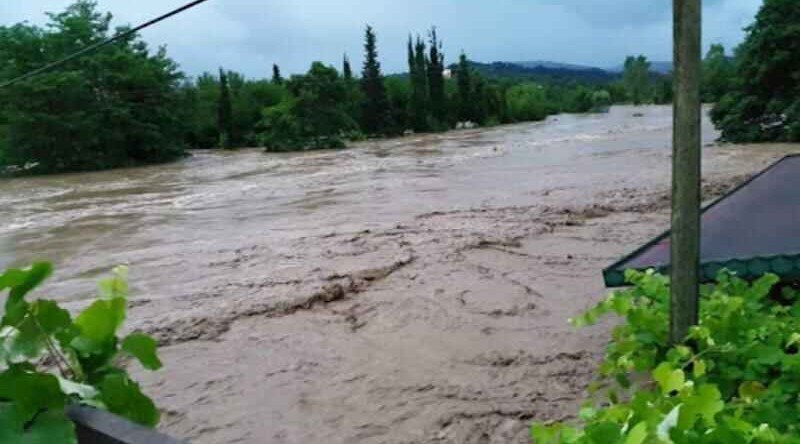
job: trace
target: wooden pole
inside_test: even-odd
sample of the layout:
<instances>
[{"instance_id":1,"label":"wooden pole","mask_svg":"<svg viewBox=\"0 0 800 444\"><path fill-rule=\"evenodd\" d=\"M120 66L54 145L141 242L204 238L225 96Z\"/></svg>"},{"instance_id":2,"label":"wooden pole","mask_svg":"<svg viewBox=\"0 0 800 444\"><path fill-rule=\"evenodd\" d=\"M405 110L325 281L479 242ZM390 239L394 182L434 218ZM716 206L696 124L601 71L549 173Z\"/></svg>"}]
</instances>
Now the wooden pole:
<instances>
[{"instance_id":1,"label":"wooden pole","mask_svg":"<svg viewBox=\"0 0 800 444\"><path fill-rule=\"evenodd\" d=\"M674 0L674 96L672 182L671 278L671 311L670 332L672 343L678 343L684 340L690 327L697 324L698 316L700 220L701 190L701 113L700 90L701 66L701 16L702 0Z\"/></svg>"}]
</instances>

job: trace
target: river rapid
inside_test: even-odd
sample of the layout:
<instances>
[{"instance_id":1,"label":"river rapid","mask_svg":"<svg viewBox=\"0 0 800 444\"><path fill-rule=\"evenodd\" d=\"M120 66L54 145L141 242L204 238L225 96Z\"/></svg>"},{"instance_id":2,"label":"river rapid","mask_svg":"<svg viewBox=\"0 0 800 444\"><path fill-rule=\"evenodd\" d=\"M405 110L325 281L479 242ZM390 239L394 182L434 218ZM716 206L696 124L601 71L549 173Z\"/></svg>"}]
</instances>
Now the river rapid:
<instances>
[{"instance_id":1,"label":"river rapid","mask_svg":"<svg viewBox=\"0 0 800 444\"><path fill-rule=\"evenodd\" d=\"M129 264L132 293L129 328L149 332L159 338L164 369L154 374L130 368L163 410L162 430L195 443L403 443L422 442L487 443L526 442L529 422L573 417L608 338L608 324L576 332L566 320L605 296L600 269L668 227L671 107L614 107L609 114L553 116L544 122L364 142L342 151L270 154L255 149L232 152L199 151L183 161L164 165L92 173L0 180L0 267L22 266L43 258L54 262L57 272L39 295L54 298L76 311L93 300L96 281L117 264ZM704 197L713 198L798 146L732 146L715 144L717 134L706 118L704 122Z\"/></svg>"}]
</instances>

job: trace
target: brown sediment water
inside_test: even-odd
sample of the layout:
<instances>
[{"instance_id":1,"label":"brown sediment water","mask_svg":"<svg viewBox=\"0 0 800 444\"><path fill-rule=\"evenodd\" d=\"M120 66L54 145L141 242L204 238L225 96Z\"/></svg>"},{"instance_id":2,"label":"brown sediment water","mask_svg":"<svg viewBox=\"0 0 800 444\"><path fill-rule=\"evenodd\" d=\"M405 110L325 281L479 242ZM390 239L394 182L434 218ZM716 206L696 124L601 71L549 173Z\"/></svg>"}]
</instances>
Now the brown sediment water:
<instances>
[{"instance_id":1,"label":"brown sediment water","mask_svg":"<svg viewBox=\"0 0 800 444\"><path fill-rule=\"evenodd\" d=\"M162 430L195 443L417 443L527 443L529 422L572 418L608 339L608 323L576 332L566 320L605 296L600 269L667 227L669 205L671 109L667 107L614 107L608 115L557 115L544 122L359 143L345 151L269 154L256 150L198 153L179 163L141 168L0 181L0 266L23 265L40 258L55 261L57 272L40 294L57 299L78 310L92 300L96 280L117 264L129 264L132 290L129 326L158 336L165 368L155 374L131 369L163 410ZM714 197L798 146L731 146L714 144L717 134L707 120L704 124L704 197Z\"/></svg>"}]
</instances>

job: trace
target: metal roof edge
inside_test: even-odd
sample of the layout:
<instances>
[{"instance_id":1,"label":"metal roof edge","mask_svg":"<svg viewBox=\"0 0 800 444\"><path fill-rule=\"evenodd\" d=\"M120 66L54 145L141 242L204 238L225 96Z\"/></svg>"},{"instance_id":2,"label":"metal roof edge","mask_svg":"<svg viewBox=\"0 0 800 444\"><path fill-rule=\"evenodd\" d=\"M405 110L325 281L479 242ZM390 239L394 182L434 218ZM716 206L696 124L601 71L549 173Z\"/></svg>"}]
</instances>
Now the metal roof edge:
<instances>
[{"instance_id":1,"label":"metal roof edge","mask_svg":"<svg viewBox=\"0 0 800 444\"><path fill-rule=\"evenodd\" d=\"M718 260L701 263L700 272L701 283L715 282L719 272L726 269L746 280L756 279L767 273L773 273L781 276L783 281L787 278L800 278L800 253L768 256L755 256L745 259ZM610 269L603 270L604 284L609 288L615 288L627 286L624 275L625 271ZM669 270L668 266L654 268L658 273L666 274ZM634 269L643 273L649 269Z\"/></svg>"},{"instance_id":2,"label":"metal roof edge","mask_svg":"<svg viewBox=\"0 0 800 444\"><path fill-rule=\"evenodd\" d=\"M649 248L658 243L671 234L671 230L668 229L632 252L626 255L604 269L602 271L606 287L611 288L625 286L624 271L617 270L618 267ZM800 153L786 155L777 160L758 173L751 177L714 200L701 210L701 216L707 211L714 207L722 201L751 183L789 158L800 157ZM665 270L667 267L661 267L657 270ZM711 280L715 279L717 275L714 275ZM709 264L716 263L711 261ZM730 261L721 261L724 262L732 262ZM703 263L700 267L704 267ZM753 260L758 259L754 257Z\"/></svg>"}]
</instances>

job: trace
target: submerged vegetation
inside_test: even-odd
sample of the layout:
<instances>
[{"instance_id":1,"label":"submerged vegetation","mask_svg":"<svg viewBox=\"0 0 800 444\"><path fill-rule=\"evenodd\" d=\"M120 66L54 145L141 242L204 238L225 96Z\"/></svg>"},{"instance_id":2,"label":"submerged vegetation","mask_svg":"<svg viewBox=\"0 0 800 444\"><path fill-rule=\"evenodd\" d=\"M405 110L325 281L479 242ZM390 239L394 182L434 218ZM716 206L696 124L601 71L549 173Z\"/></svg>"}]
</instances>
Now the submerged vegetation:
<instances>
[{"instance_id":1,"label":"submerged vegetation","mask_svg":"<svg viewBox=\"0 0 800 444\"><path fill-rule=\"evenodd\" d=\"M140 333L131 333L123 338L116 335L125 320L128 291L127 268L121 267L115 269L113 278L101 281L99 285L99 298L74 318L54 301L45 299L26 300L26 296L48 278L53 268L49 263L38 263L27 269L9 269L0 275L0 292L8 291L4 314L0 323L0 443L77 443L74 425L66 416L65 407L71 404L82 404L107 410L142 425L153 427L159 423L159 411L122 366L121 359L134 358L147 370L158 370L162 365L156 353L156 340Z\"/></svg>"}]
</instances>

